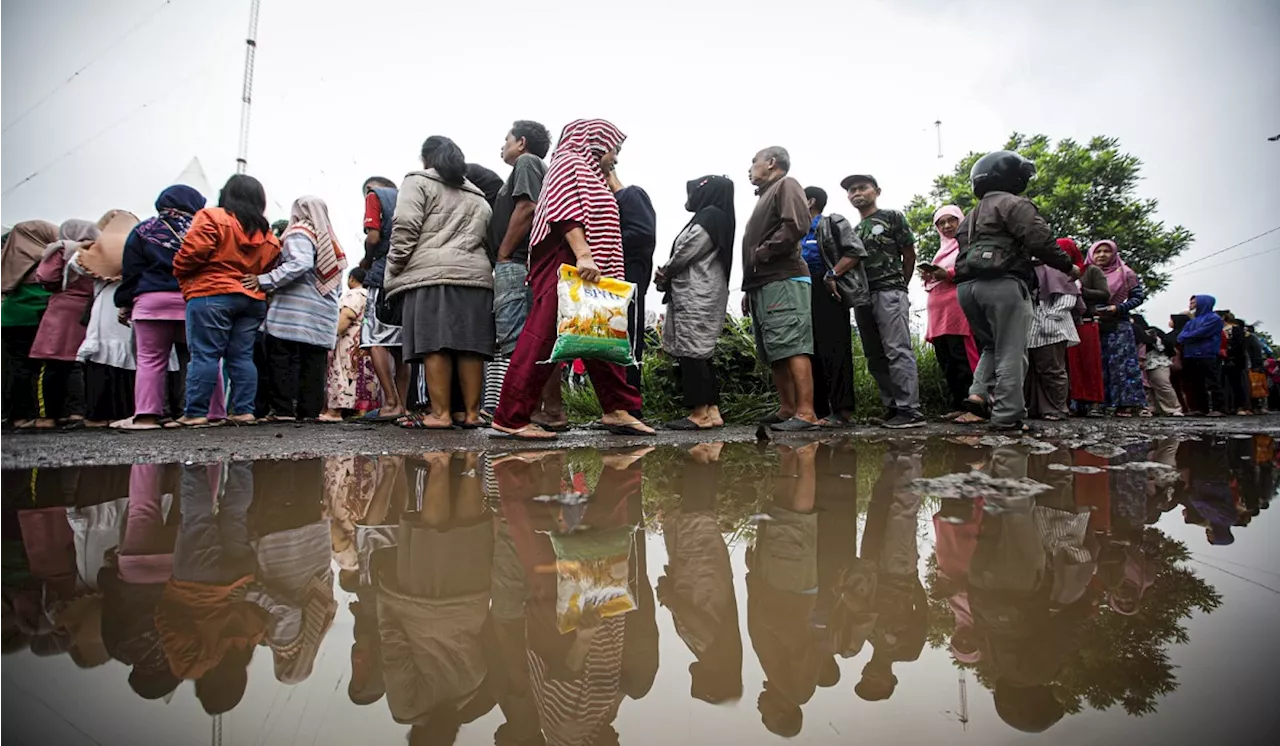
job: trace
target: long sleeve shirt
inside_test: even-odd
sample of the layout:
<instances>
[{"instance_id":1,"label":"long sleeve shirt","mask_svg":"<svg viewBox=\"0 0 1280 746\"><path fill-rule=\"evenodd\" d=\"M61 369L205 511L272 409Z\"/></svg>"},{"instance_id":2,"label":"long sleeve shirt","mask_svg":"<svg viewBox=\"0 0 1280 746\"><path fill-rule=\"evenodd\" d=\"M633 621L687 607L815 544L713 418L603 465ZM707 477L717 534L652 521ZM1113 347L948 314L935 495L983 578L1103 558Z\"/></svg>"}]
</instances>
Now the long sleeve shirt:
<instances>
[{"instance_id":1,"label":"long sleeve shirt","mask_svg":"<svg viewBox=\"0 0 1280 746\"><path fill-rule=\"evenodd\" d=\"M323 296L316 287L315 262L315 246L307 237L296 233L287 237L282 248L280 265L271 271L258 276L259 285L270 295L264 329L267 334L277 338L332 349L336 345L338 318L338 287Z\"/></svg>"}]
</instances>

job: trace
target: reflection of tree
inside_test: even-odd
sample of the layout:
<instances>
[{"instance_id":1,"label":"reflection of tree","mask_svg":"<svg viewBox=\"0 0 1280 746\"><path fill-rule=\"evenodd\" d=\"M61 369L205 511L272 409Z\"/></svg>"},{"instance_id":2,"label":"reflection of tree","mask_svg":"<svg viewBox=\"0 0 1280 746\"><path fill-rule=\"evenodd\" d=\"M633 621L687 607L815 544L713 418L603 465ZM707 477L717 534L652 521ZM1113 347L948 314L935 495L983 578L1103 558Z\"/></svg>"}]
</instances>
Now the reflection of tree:
<instances>
[{"instance_id":1,"label":"reflection of tree","mask_svg":"<svg viewBox=\"0 0 1280 746\"><path fill-rule=\"evenodd\" d=\"M1177 680L1167 652L1169 644L1186 644L1189 640L1183 621L1195 610L1209 614L1221 604L1221 594L1186 566L1191 554L1184 543L1171 539L1156 528L1146 528L1141 541L1147 556L1158 568L1154 585L1143 595L1141 612L1130 617L1113 612L1096 592L1089 593L1079 602L1093 607L1080 624L1075 652L1064 660L1054 688L1067 713L1079 712L1085 705L1102 711L1118 704L1130 715L1140 716L1156 711L1159 699L1177 689ZM940 587L936 557L929 557L926 576L931 608L928 641L933 648L945 648L956 623ZM988 661L972 665L956 663L960 668L975 669L980 682L990 690L996 679Z\"/></svg>"}]
</instances>

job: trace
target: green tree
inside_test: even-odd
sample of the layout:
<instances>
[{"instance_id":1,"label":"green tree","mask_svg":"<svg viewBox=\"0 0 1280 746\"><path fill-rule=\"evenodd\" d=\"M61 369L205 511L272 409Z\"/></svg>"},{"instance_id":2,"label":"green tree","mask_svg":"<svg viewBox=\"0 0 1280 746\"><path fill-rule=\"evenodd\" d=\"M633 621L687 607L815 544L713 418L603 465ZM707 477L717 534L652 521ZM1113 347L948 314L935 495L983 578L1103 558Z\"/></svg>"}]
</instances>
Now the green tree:
<instances>
[{"instance_id":1,"label":"green tree","mask_svg":"<svg viewBox=\"0 0 1280 746\"><path fill-rule=\"evenodd\" d=\"M1194 235L1181 225L1168 229L1153 217L1158 203L1153 199L1142 199L1136 194L1142 163L1137 157L1121 152L1117 138L1096 137L1083 145L1069 139L1059 141L1055 148L1046 135L1028 136L1015 132L1004 146L1033 160L1038 170L1025 195L1032 199L1057 235L1074 237L1084 250L1095 240L1114 239L1127 263L1140 275L1149 296L1166 286L1169 277L1158 269L1188 248ZM920 256L927 258L937 249L939 238L931 223L934 211L942 205L955 204L967 213L977 204L968 178L972 167L982 153L971 153L961 159L952 172L938 176L928 196L916 195L905 210L911 226L921 242Z\"/></svg>"}]
</instances>

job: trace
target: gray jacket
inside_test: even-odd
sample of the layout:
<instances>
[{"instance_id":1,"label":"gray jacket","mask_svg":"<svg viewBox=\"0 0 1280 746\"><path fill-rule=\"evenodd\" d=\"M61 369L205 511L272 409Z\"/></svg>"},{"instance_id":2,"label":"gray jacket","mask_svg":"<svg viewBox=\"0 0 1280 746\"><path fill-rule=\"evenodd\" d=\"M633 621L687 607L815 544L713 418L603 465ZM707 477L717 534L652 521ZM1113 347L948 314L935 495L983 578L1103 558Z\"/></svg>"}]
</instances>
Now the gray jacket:
<instances>
[{"instance_id":1,"label":"gray jacket","mask_svg":"<svg viewBox=\"0 0 1280 746\"><path fill-rule=\"evenodd\" d=\"M385 275L384 287L389 297L417 288L435 285L450 285L493 289L493 276L487 253L487 230L491 210L482 192L467 180L460 186L447 185L434 169L410 172L399 190Z\"/></svg>"},{"instance_id":2,"label":"gray jacket","mask_svg":"<svg viewBox=\"0 0 1280 746\"><path fill-rule=\"evenodd\" d=\"M717 252L710 236L700 225L694 224L684 230L675 241L670 258L664 268L669 296L662 338L662 348L672 356L709 360L724 325L729 294L728 273L717 258Z\"/></svg>"}]
</instances>

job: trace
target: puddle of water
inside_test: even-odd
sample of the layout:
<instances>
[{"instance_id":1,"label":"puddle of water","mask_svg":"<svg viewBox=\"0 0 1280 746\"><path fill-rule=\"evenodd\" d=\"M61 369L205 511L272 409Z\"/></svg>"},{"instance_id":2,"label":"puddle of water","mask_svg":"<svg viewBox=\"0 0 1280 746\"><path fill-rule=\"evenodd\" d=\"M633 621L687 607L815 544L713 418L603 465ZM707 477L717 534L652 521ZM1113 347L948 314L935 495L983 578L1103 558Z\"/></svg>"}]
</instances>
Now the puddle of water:
<instances>
[{"instance_id":1,"label":"puddle of water","mask_svg":"<svg viewBox=\"0 0 1280 746\"><path fill-rule=\"evenodd\" d=\"M690 448L331 458L322 460L17 470L3 472L4 739L11 743L231 744L457 743L461 744L772 743L781 735L801 743L1009 741L1025 730L1061 742L1248 742L1278 725L1272 702L1280 644L1270 625L1280 608L1280 552L1258 526L1276 491L1276 447L1270 437L1108 444L975 439L887 442L831 441L799 448L707 443Z\"/></svg>"}]
</instances>

